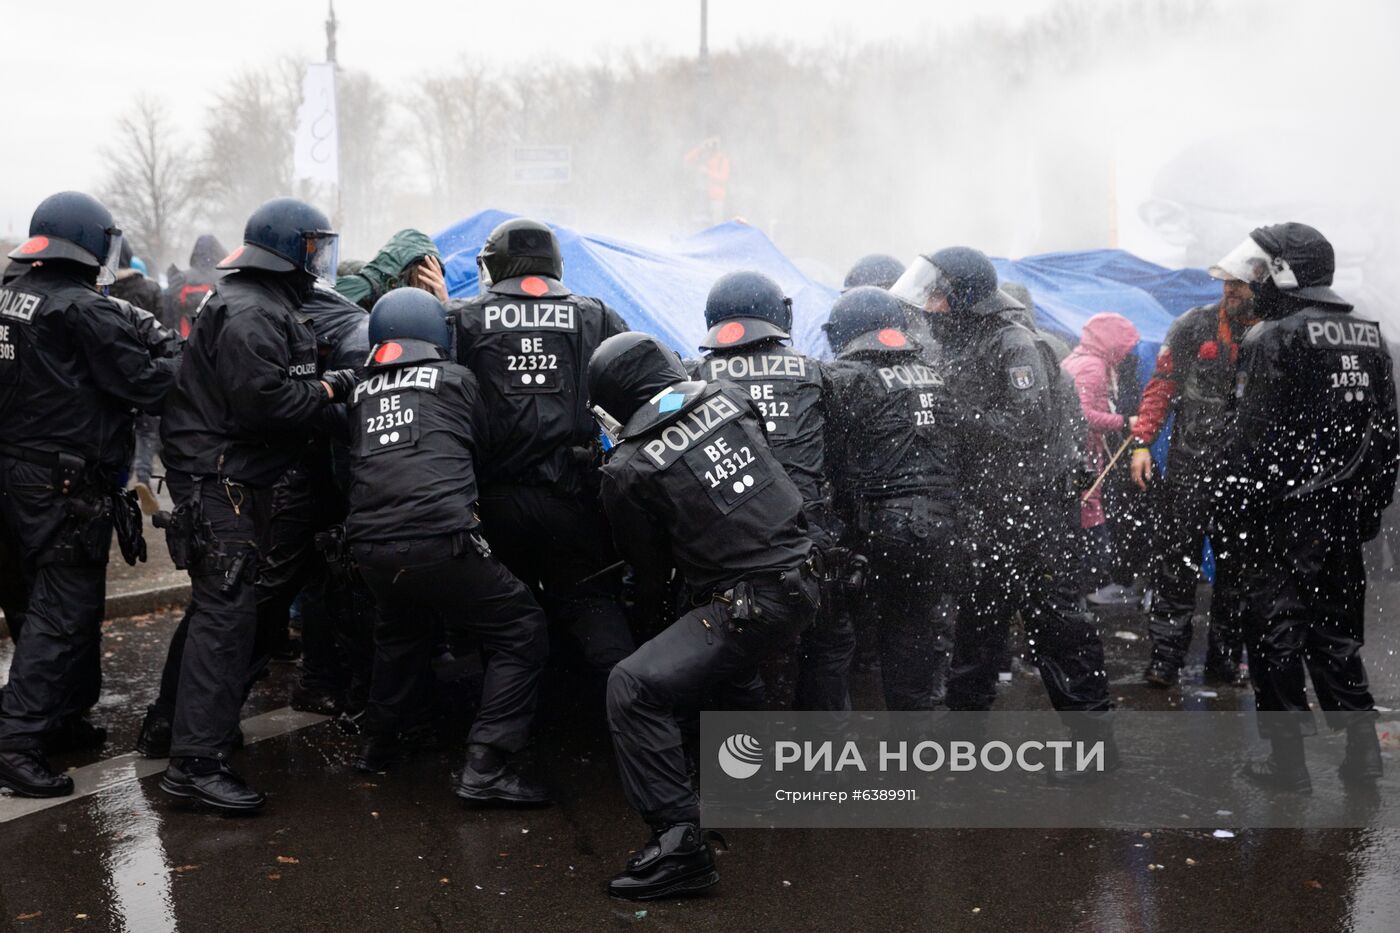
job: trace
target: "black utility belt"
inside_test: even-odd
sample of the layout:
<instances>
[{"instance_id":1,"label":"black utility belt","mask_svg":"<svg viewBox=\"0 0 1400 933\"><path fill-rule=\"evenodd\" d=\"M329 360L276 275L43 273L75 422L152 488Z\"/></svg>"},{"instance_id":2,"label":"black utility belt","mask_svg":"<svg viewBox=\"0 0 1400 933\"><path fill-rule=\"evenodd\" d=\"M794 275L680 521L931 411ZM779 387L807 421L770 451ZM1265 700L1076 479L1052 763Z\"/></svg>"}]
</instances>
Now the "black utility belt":
<instances>
[{"instance_id":1,"label":"black utility belt","mask_svg":"<svg viewBox=\"0 0 1400 933\"><path fill-rule=\"evenodd\" d=\"M87 462L82 458L75 455L53 451L44 451L6 443L0 443L0 454L39 466L60 467L77 472L83 472L87 467Z\"/></svg>"},{"instance_id":2,"label":"black utility belt","mask_svg":"<svg viewBox=\"0 0 1400 933\"><path fill-rule=\"evenodd\" d=\"M795 592L802 582L820 580L822 569L821 554L814 548L805 560L796 567L780 571L769 571L746 576L729 588L712 590L706 598L697 601L697 605L715 601L733 603L735 599L735 594L747 588L769 589L776 588L786 592Z\"/></svg>"}]
</instances>

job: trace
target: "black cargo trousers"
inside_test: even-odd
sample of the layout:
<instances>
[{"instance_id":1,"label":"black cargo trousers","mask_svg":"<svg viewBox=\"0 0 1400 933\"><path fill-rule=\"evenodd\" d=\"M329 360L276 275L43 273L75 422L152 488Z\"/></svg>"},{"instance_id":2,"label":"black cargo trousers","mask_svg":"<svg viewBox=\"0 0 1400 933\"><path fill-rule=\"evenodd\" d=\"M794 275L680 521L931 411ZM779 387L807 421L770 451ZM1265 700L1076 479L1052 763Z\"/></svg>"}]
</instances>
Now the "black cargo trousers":
<instances>
[{"instance_id":1,"label":"black cargo trousers","mask_svg":"<svg viewBox=\"0 0 1400 933\"><path fill-rule=\"evenodd\" d=\"M256 580L261 547L270 526L271 489L250 487L215 476L197 477L171 470L166 476L176 505L176 518L188 514L195 533L179 542L170 532L167 537L176 566L184 564L191 578L191 601L170 648L166 669L178 667L178 685L174 698L171 756L225 759L235 746L241 708L247 692L257 630Z\"/></svg>"},{"instance_id":2,"label":"black cargo trousers","mask_svg":"<svg viewBox=\"0 0 1400 933\"><path fill-rule=\"evenodd\" d=\"M102 478L86 471L66 495L61 492L55 467L0 454L0 530L22 569L22 582L27 588L27 602L0 713L0 750L30 750L40 748L44 735L58 728L66 718L79 715L96 703L100 690L100 643L108 556L112 539L113 523Z\"/></svg>"},{"instance_id":3,"label":"black cargo trousers","mask_svg":"<svg viewBox=\"0 0 1400 933\"><path fill-rule=\"evenodd\" d=\"M1337 486L1285 503L1275 503L1245 519L1242 577L1246 598L1245 625L1250 675L1259 712L1297 712L1309 710L1305 683L1309 674L1329 729L1342 729L1358 716L1373 716L1375 707L1360 651L1364 642L1365 578L1358 506L1350 487ZM1261 731L1306 729L1307 717L1271 717L1261 721Z\"/></svg>"},{"instance_id":4,"label":"black cargo trousers","mask_svg":"<svg viewBox=\"0 0 1400 933\"><path fill-rule=\"evenodd\" d=\"M430 663L440 635L439 619L449 634L467 633L479 640L487 656L481 704L469 733L468 742L489 745L512 754L526 745L548 654L548 631L545 615L526 586L493 557L478 535L464 533L381 542L354 542L350 549L359 570L379 605L379 619L374 632L374 658L365 728L370 735L388 736L412 725L428 705L431 682Z\"/></svg>"},{"instance_id":5,"label":"black cargo trousers","mask_svg":"<svg viewBox=\"0 0 1400 933\"><path fill-rule=\"evenodd\" d=\"M1063 711L1098 711L1110 709L1102 643L1094 615L1078 609L1079 553L1076 535L1078 527L1078 496L1067 480L1011 491L996 500L980 502L971 511L970 545L974 565L972 586L959 606L946 699L948 708L957 711L988 711L995 700L998 669L1004 656L1012 613L1020 611L1031 653L1054 708Z\"/></svg>"},{"instance_id":6,"label":"black cargo trousers","mask_svg":"<svg viewBox=\"0 0 1400 933\"><path fill-rule=\"evenodd\" d=\"M865 499L858 504L855 526L860 533L852 548L871 562L864 594L867 601L864 617L876 626L882 685L887 710L932 710L943 696L952 645L953 622L957 601L955 590L959 550L951 518L940 513L926 496L906 496L897 498Z\"/></svg>"},{"instance_id":7,"label":"black cargo trousers","mask_svg":"<svg viewBox=\"0 0 1400 933\"><path fill-rule=\"evenodd\" d=\"M482 489L478 503L483 529L497 557L513 575L535 591L550 620L573 637L589 670L599 675L599 684L616 663L631 653L635 647L627 618L619 603L621 568L607 569L617 560L608 526L597 499L583 491L572 493L541 485L496 484Z\"/></svg>"},{"instance_id":8,"label":"black cargo trousers","mask_svg":"<svg viewBox=\"0 0 1400 933\"><path fill-rule=\"evenodd\" d=\"M608 719L626 798L654 829L681 822L699 822L699 800L689 778L678 715L694 714L711 689L732 678L747 678L764 657L789 645L812 621L820 605L819 581L806 565L800 568L750 577L683 615L612 668L607 687ZM736 601L751 589L750 607L737 613L749 617L736 620Z\"/></svg>"},{"instance_id":9,"label":"black cargo trousers","mask_svg":"<svg viewBox=\"0 0 1400 933\"><path fill-rule=\"evenodd\" d=\"M315 543L316 535L344 517L344 504L327 471L318 471L312 463L300 462L289 468L263 496L268 499L266 529L261 533L256 582L257 626L247 678L248 690L262 674L272 656L286 644L289 608L298 595L303 593L303 681L318 686L347 687L362 700L368 684L374 604L359 579L334 579ZM173 715L191 612L188 607L172 639L162 673L160 690L154 706L167 715Z\"/></svg>"},{"instance_id":10,"label":"black cargo trousers","mask_svg":"<svg viewBox=\"0 0 1400 933\"><path fill-rule=\"evenodd\" d=\"M1153 660L1180 670L1192 640L1197 587L1205 540L1211 536L1215 562L1215 579L1211 599L1208 660L1240 662L1244 638L1241 619L1243 599L1236 542L1224 541L1213 523L1216 490L1223 480L1204 467L1186 464L1168 472L1158 493L1157 527L1154 535L1153 582L1154 593L1148 624Z\"/></svg>"}]
</instances>

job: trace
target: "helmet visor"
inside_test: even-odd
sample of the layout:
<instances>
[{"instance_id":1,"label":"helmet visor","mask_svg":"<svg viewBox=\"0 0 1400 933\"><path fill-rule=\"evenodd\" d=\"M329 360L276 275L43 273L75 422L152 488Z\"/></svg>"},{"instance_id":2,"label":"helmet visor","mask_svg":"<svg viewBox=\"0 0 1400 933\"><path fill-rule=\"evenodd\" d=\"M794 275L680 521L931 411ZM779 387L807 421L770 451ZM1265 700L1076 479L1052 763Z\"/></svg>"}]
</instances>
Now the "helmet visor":
<instances>
[{"instance_id":1,"label":"helmet visor","mask_svg":"<svg viewBox=\"0 0 1400 933\"><path fill-rule=\"evenodd\" d=\"M899 300L916 308L927 309L931 299L938 297L945 297L949 284L945 273L925 257L918 255L890 289L890 293Z\"/></svg>"},{"instance_id":2,"label":"helmet visor","mask_svg":"<svg viewBox=\"0 0 1400 933\"><path fill-rule=\"evenodd\" d=\"M318 281L330 288L334 288L338 263L338 249L339 239L338 234L328 231L314 231L305 234L306 244L304 270Z\"/></svg>"},{"instance_id":3,"label":"helmet visor","mask_svg":"<svg viewBox=\"0 0 1400 933\"><path fill-rule=\"evenodd\" d=\"M1298 282L1295 274L1287 262L1281 257L1271 257L1251 236L1247 238L1208 270L1213 277L1224 280L1237 279L1252 285L1261 283L1270 278L1280 290L1292 290L1298 288Z\"/></svg>"},{"instance_id":4,"label":"helmet visor","mask_svg":"<svg viewBox=\"0 0 1400 933\"><path fill-rule=\"evenodd\" d=\"M97 283L99 287L110 285L116 281L116 273L119 267L123 238L122 233L119 229L109 228L105 231L108 238L108 247L105 257L98 257L101 263L98 274Z\"/></svg>"}]
</instances>

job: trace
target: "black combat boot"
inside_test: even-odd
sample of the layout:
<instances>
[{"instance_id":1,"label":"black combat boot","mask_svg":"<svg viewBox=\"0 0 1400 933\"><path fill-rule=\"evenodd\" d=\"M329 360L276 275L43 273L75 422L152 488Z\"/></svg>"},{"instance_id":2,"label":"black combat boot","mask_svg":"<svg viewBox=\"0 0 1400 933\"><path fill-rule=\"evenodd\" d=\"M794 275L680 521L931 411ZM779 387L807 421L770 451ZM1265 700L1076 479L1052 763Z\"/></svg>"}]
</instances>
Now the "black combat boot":
<instances>
[{"instance_id":1,"label":"black combat boot","mask_svg":"<svg viewBox=\"0 0 1400 933\"><path fill-rule=\"evenodd\" d=\"M644 846L628 860L625 871L615 876L608 882L607 891L611 896L635 900L650 900L681 895L702 890L716 884L719 878L708 836L695 823L681 823L666 826L656 831ZM722 837L715 837L727 848Z\"/></svg>"},{"instance_id":2,"label":"black combat boot","mask_svg":"<svg viewBox=\"0 0 1400 933\"><path fill-rule=\"evenodd\" d=\"M377 773L386 771L403 758L403 744L397 732L369 734L362 743L359 751L353 762L353 767L358 771L369 773Z\"/></svg>"},{"instance_id":3,"label":"black combat boot","mask_svg":"<svg viewBox=\"0 0 1400 933\"><path fill-rule=\"evenodd\" d=\"M1312 793L1312 783L1306 764L1302 736L1272 738L1270 755L1246 763L1241 772L1244 777L1259 786L1271 789L1307 795Z\"/></svg>"},{"instance_id":4,"label":"black combat boot","mask_svg":"<svg viewBox=\"0 0 1400 933\"><path fill-rule=\"evenodd\" d=\"M328 716L335 716L344 709L343 694L337 689L307 682L302 678L292 689L289 705L294 710Z\"/></svg>"},{"instance_id":5,"label":"black combat boot","mask_svg":"<svg viewBox=\"0 0 1400 933\"><path fill-rule=\"evenodd\" d=\"M1159 658L1154 657L1149 663L1144 673L1144 679L1148 685L1164 689L1176 686L1180 678L1180 667Z\"/></svg>"},{"instance_id":6,"label":"black combat boot","mask_svg":"<svg viewBox=\"0 0 1400 933\"><path fill-rule=\"evenodd\" d=\"M148 707L136 743L136 750L144 757L150 759L169 757L172 738L172 718L170 713L153 705Z\"/></svg>"},{"instance_id":7,"label":"black combat boot","mask_svg":"<svg viewBox=\"0 0 1400 933\"><path fill-rule=\"evenodd\" d=\"M179 758L172 759L160 781L160 788L171 796L202 803L219 810L232 813L245 813L259 810L266 802L266 795L253 789L224 762L210 758Z\"/></svg>"},{"instance_id":8,"label":"black combat boot","mask_svg":"<svg viewBox=\"0 0 1400 933\"><path fill-rule=\"evenodd\" d=\"M63 720L59 727L44 737L44 745L46 753L55 755L100 748L104 745L108 734L105 728L94 724L82 715L76 715Z\"/></svg>"},{"instance_id":9,"label":"black combat boot","mask_svg":"<svg viewBox=\"0 0 1400 933\"><path fill-rule=\"evenodd\" d=\"M43 798L69 796L74 792L74 782L68 775L54 772L41 752L36 750L23 750L0 751L0 786L7 787L19 796Z\"/></svg>"},{"instance_id":10,"label":"black combat boot","mask_svg":"<svg viewBox=\"0 0 1400 933\"><path fill-rule=\"evenodd\" d=\"M470 744L467 759L456 784L455 793L460 799L479 804L506 804L522 806L536 806L548 804L551 800L549 793L543 785L520 774L502 752L487 745Z\"/></svg>"},{"instance_id":11,"label":"black combat boot","mask_svg":"<svg viewBox=\"0 0 1400 933\"><path fill-rule=\"evenodd\" d=\"M1347 740L1345 756L1338 770L1340 778L1348 784L1372 784L1382 778L1384 769L1379 742L1373 721L1368 720L1350 723L1347 728Z\"/></svg>"}]
</instances>

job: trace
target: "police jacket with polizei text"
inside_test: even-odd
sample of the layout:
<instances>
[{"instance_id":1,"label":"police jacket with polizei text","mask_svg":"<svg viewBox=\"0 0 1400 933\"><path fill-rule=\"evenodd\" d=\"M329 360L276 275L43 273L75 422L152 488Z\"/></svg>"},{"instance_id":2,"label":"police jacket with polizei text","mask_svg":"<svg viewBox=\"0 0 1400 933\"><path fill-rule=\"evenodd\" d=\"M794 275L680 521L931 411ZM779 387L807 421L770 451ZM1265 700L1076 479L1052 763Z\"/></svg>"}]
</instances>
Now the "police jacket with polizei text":
<instances>
[{"instance_id":1,"label":"police jacket with polizei text","mask_svg":"<svg viewBox=\"0 0 1400 933\"><path fill-rule=\"evenodd\" d=\"M602 499L620 555L634 567L643 588L663 586L666 569L674 565L694 594L723 591L744 578L799 567L811 550L799 492L768 447L761 422L747 392L732 383L707 384L676 416L614 447L602 469Z\"/></svg>"},{"instance_id":2,"label":"police jacket with polizei text","mask_svg":"<svg viewBox=\"0 0 1400 933\"><path fill-rule=\"evenodd\" d=\"M444 359L445 353L422 341L381 344L375 355L385 359L384 347L400 347L402 352L387 363L372 362L364 379L357 384L349 403L351 480L347 532L352 541L394 541L450 534L475 528L477 492L474 452L481 425L482 409L476 379L467 368Z\"/></svg>"},{"instance_id":3,"label":"police jacket with polizei text","mask_svg":"<svg viewBox=\"0 0 1400 933\"><path fill-rule=\"evenodd\" d=\"M927 498L936 514L953 515L959 495L958 420L942 374L923 361L918 346L910 342L906 350L884 350L858 338L826 370L833 386L828 429L828 465L838 504L849 522L859 502L916 496Z\"/></svg>"},{"instance_id":4,"label":"police jacket with polizei text","mask_svg":"<svg viewBox=\"0 0 1400 933\"><path fill-rule=\"evenodd\" d=\"M628 329L621 317L597 299L573 295L560 281L528 275L492 285L484 295L448 304L456 320L457 362L467 365L478 378L486 413L486 432L479 442L478 476L483 486L502 483L571 486L578 472L579 451L591 447L598 429L587 407L585 375L588 360L601 341Z\"/></svg>"},{"instance_id":5,"label":"police jacket with polizei text","mask_svg":"<svg viewBox=\"0 0 1400 933\"><path fill-rule=\"evenodd\" d=\"M1074 389L1056 386L1061 374L1049 346L1042 346L1033 332L1013 320L1005 310L982 314L969 313L938 328L946 379L961 424L960 449L967 497L982 502L1002 500L1020 490L1042 487L1060 471L1070 469L1083 451L1061 450L1068 442L1063 418L1081 414L1075 396L1073 413L1067 409Z\"/></svg>"},{"instance_id":6,"label":"police jacket with polizei text","mask_svg":"<svg viewBox=\"0 0 1400 933\"><path fill-rule=\"evenodd\" d=\"M1247 333L1242 346L1231 471L1250 480L1270 500L1295 500L1336 486L1348 488L1360 497L1364 518L1377 516L1393 499L1397 464L1397 413L1391 359L1376 323L1354 317L1345 306L1307 306L1279 319L1260 322Z\"/></svg>"},{"instance_id":7,"label":"police jacket with polizei text","mask_svg":"<svg viewBox=\"0 0 1400 933\"><path fill-rule=\"evenodd\" d=\"M308 319L297 311L302 299L289 276L244 269L222 279L197 318L187 340L181 374L162 414L163 463L170 469L194 475L222 477L254 487L270 486L306 448L309 429L330 401L318 378L316 337Z\"/></svg>"},{"instance_id":8,"label":"police jacket with polizei text","mask_svg":"<svg viewBox=\"0 0 1400 933\"><path fill-rule=\"evenodd\" d=\"M0 443L46 452L67 453L110 470L124 467L132 428L132 408L157 411L179 372L178 358L155 359L138 332L134 316L112 300L99 294L66 262L49 262L31 269L0 290Z\"/></svg>"},{"instance_id":9,"label":"police jacket with polizei text","mask_svg":"<svg viewBox=\"0 0 1400 933\"><path fill-rule=\"evenodd\" d=\"M714 353L685 363L694 378L709 382L729 381L747 391L762 420L769 447L803 497L810 529L814 535L831 523L824 510L826 408L828 385L821 363L775 341L766 342Z\"/></svg>"}]
</instances>

